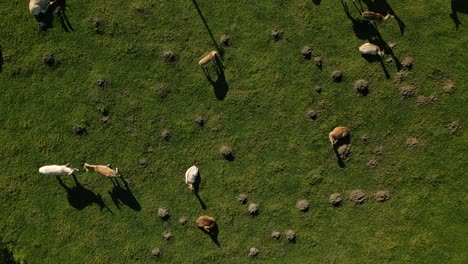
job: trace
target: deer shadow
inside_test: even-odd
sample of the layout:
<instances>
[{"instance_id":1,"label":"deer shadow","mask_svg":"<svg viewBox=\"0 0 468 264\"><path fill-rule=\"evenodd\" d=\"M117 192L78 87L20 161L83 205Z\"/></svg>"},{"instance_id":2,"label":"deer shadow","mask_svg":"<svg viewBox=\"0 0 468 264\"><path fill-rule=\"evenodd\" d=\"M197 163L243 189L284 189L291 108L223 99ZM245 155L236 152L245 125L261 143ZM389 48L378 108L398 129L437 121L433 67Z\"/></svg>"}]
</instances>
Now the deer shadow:
<instances>
[{"instance_id":1,"label":"deer shadow","mask_svg":"<svg viewBox=\"0 0 468 264\"><path fill-rule=\"evenodd\" d=\"M375 37L378 35L378 31L376 27L372 24L355 17L352 16L346 3L344 0L341 0L342 5L347 17L352 23L352 27L355 34L358 39L370 39Z\"/></svg>"},{"instance_id":2,"label":"deer shadow","mask_svg":"<svg viewBox=\"0 0 468 264\"><path fill-rule=\"evenodd\" d=\"M67 32L74 31L74 30L66 15L66 0L56 0L49 6L45 13L41 13L34 17L38 23L40 31L46 31L50 28L53 28L54 14L56 14L60 21L62 29Z\"/></svg>"},{"instance_id":3,"label":"deer shadow","mask_svg":"<svg viewBox=\"0 0 468 264\"><path fill-rule=\"evenodd\" d=\"M196 182L192 185L193 187L193 192L200 204L200 205L204 211L205 209L206 211L207 207L206 205L203 201L199 195L199 190L201 182L201 174L199 171L198 176L197 178L196 176Z\"/></svg>"},{"instance_id":4,"label":"deer shadow","mask_svg":"<svg viewBox=\"0 0 468 264\"><path fill-rule=\"evenodd\" d=\"M196 1L197 0L192 0L193 4L194 4L197 11L204 24L215 47L218 53L222 57L224 54L224 49L218 45L218 43L215 39L209 27L207 22L202 13Z\"/></svg>"},{"instance_id":5,"label":"deer shadow","mask_svg":"<svg viewBox=\"0 0 468 264\"><path fill-rule=\"evenodd\" d=\"M112 213L112 211L106 206L105 202L100 194L96 194L90 190L81 185L74 174L72 174L75 184L75 186L70 188L63 182L60 176L56 176L57 179L60 185L66 190L67 194L67 198L71 206L79 210L82 210L88 206L95 204L99 205L101 212L105 208Z\"/></svg>"},{"instance_id":6,"label":"deer shadow","mask_svg":"<svg viewBox=\"0 0 468 264\"><path fill-rule=\"evenodd\" d=\"M366 61L370 63L379 62L381 66L383 71L386 78L387 79L391 78L390 77L390 73L389 73L382 57L378 55L362 54L361 53L361 57L363 57Z\"/></svg>"},{"instance_id":7,"label":"deer shadow","mask_svg":"<svg viewBox=\"0 0 468 264\"><path fill-rule=\"evenodd\" d=\"M110 178L111 182L112 180L113 187L112 191L107 192L110 194L110 195L115 206L120 210L122 205L125 205L129 207L135 211L141 211L141 206L133 194L127 182L123 178L119 177L115 178ZM118 178L120 178L123 183L123 188L122 186L119 182Z\"/></svg>"},{"instance_id":8,"label":"deer shadow","mask_svg":"<svg viewBox=\"0 0 468 264\"><path fill-rule=\"evenodd\" d=\"M209 82L212 84L216 98L219 100L223 100L226 96L228 92L229 88L228 83L227 83L224 71L224 66L218 57L219 56L215 56L214 60L211 64L212 66L208 65L207 67L202 67L204 73ZM213 68L216 74L216 80L215 80L211 77Z\"/></svg>"},{"instance_id":9,"label":"deer shadow","mask_svg":"<svg viewBox=\"0 0 468 264\"><path fill-rule=\"evenodd\" d=\"M217 223L215 223L213 229L212 227L210 231L205 230L204 228L200 227L199 228L201 231L209 236L213 242L214 243L219 247L221 247L221 245L218 239L219 233L219 228Z\"/></svg>"},{"instance_id":10,"label":"deer shadow","mask_svg":"<svg viewBox=\"0 0 468 264\"><path fill-rule=\"evenodd\" d=\"M468 1L464 0L451 0L451 11L450 16L454 22L455 24L456 30L458 30L459 26L462 24L458 17L458 14L456 13L461 13L468 14Z\"/></svg>"},{"instance_id":11,"label":"deer shadow","mask_svg":"<svg viewBox=\"0 0 468 264\"><path fill-rule=\"evenodd\" d=\"M316 5L320 5L321 4L321 0L312 0L312 2Z\"/></svg>"},{"instance_id":12,"label":"deer shadow","mask_svg":"<svg viewBox=\"0 0 468 264\"><path fill-rule=\"evenodd\" d=\"M2 71L4 62L3 57L3 49L1 45L0 46L0 74Z\"/></svg>"},{"instance_id":13,"label":"deer shadow","mask_svg":"<svg viewBox=\"0 0 468 264\"><path fill-rule=\"evenodd\" d=\"M342 146L346 145L350 145L351 139L351 137L349 133L347 136L339 139L338 140L333 146L333 150L337 159L337 164L338 162L339 167L343 168L347 166L346 165L343 155L339 153L339 148Z\"/></svg>"},{"instance_id":14,"label":"deer shadow","mask_svg":"<svg viewBox=\"0 0 468 264\"><path fill-rule=\"evenodd\" d=\"M405 30L406 26L404 22L398 17L390 5L387 1L388 0L376 0L378 1L372 0L362 0L367 6L369 10L370 11L378 13L384 15L388 14L393 15L398 24L400 31L401 35L404 35Z\"/></svg>"}]
</instances>

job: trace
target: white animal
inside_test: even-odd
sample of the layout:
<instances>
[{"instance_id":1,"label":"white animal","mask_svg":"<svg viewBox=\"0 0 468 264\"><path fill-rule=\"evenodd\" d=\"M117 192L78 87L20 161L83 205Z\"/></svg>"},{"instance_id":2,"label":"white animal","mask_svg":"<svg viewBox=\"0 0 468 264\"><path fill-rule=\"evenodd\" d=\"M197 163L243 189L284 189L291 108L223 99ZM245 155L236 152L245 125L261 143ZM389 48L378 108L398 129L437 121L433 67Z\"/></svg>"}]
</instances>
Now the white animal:
<instances>
[{"instance_id":1,"label":"white animal","mask_svg":"<svg viewBox=\"0 0 468 264\"><path fill-rule=\"evenodd\" d=\"M384 53L380 48L380 47L374 44L370 43L366 43L359 47L359 51L361 55L378 55L382 57L384 54Z\"/></svg>"},{"instance_id":2,"label":"white animal","mask_svg":"<svg viewBox=\"0 0 468 264\"><path fill-rule=\"evenodd\" d=\"M349 129L347 127L337 126L339 127L335 127L329 134L329 139L332 145L335 145L341 137L342 138L347 137L349 133Z\"/></svg>"},{"instance_id":3,"label":"white animal","mask_svg":"<svg viewBox=\"0 0 468 264\"><path fill-rule=\"evenodd\" d=\"M65 165L51 165L43 166L40 168L39 169L39 173L46 175L70 175L74 173L76 171L78 171L78 169L69 167L67 167L71 164L69 163Z\"/></svg>"},{"instance_id":4,"label":"white animal","mask_svg":"<svg viewBox=\"0 0 468 264\"><path fill-rule=\"evenodd\" d=\"M36 16L40 14L41 13L45 13L50 5L54 3L49 0L29 0L29 9L31 13L32 14Z\"/></svg>"},{"instance_id":5,"label":"white animal","mask_svg":"<svg viewBox=\"0 0 468 264\"><path fill-rule=\"evenodd\" d=\"M188 169L185 174L185 182L188 186L188 188L194 192L195 192L195 190L193 186L197 181L197 179L199 175L199 170L197 166L194 165Z\"/></svg>"}]
</instances>

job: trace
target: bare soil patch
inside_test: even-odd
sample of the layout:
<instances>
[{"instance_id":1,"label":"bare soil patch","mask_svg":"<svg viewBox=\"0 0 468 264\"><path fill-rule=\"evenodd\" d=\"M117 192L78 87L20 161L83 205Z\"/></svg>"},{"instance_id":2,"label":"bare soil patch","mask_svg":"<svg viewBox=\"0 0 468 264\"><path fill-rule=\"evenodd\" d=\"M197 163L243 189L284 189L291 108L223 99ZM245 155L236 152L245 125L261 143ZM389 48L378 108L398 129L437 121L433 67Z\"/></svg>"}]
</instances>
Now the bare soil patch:
<instances>
[{"instance_id":1,"label":"bare soil patch","mask_svg":"<svg viewBox=\"0 0 468 264\"><path fill-rule=\"evenodd\" d=\"M220 45L221 44L227 47L230 45L230 38L229 34L225 33L220 37L219 43L220 41Z\"/></svg>"},{"instance_id":2,"label":"bare soil patch","mask_svg":"<svg viewBox=\"0 0 468 264\"><path fill-rule=\"evenodd\" d=\"M246 203L248 199L248 195L244 193L242 193L238 195L237 200L239 203L244 204Z\"/></svg>"},{"instance_id":3,"label":"bare soil patch","mask_svg":"<svg viewBox=\"0 0 468 264\"><path fill-rule=\"evenodd\" d=\"M253 216L255 216L259 214L259 205L254 203L251 203L248 207L248 212Z\"/></svg>"},{"instance_id":4,"label":"bare soil patch","mask_svg":"<svg viewBox=\"0 0 468 264\"><path fill-rule=\"evenodd\" d=\"M372 158L368 161L367 166L370 169L374 169L378 167L378 160L374 158Z\"/></svg>"},{"instance_id":5,"label":"bare soil patch","mask_svg":"<svg viewBox=\"0 0 468 264\"><path fill-rule=\"evenodd\" d=\"M395 74L394 79L394 83L396 84L400 84L402 83L408 78L409 72L404 70L405 71L400 71Z\"/></svg>"},{"instance_id":6,"label":"bare soil patch","mask_svg":"<svg viewBox=\"0 0 468 264\"><path fill-rule=\"evenodd\" d=\"M317 111L313 109L310 109L306 111L305 116L306 119L311 121L315 121L316 120L318 116L318 112Z\"/></svg>"},{"instance_id":7,"label":"bare soil patch","mask_svg":"<svg viewBox=\"0 0 468 264\"><path fill-rule=\"evenodd\" d=\"M404 99L410 98L411 97L415 95L417 90L416 87L415 87L411 85L404 85L399 88L400 94Z\"/></svg>"},{"instance_id":8,"label":"bare soil patch","mask_svg":"<svg viewBox=\"0 0 468 264\"><path fill-rule=\"evenodd\" d=\"M331 73L331 78L333 82L341 82L343 78L343 72L340 70L336 70Z\"/></svg>"},{"instance_id":9,"label":"bare soil patch","mask_svg":"<svg viewBox=\"0 0 468 264\"><path fill-rule=\"evenodd\" d=\"M448 124L447 127L450 133L451 134L453 135L457 133L461 128L460 122L457 118L457 120L455 120Z\"/></svg>"},{"instance_id":10,"label":"bare soil patch","mask_svg":"<svg viewBox=\"0 0 468 264\"><path fill-rule=\"evenodd\" d=\"M355 92L360 96L366 96L369 92L369 85L368 81L367 81L363 79L358 79L360 80L356 80L353 85Z\"/></svg>"},{"instance_id":11,"label":"bare soil patch","mask_svg":"<svg viewBox=\"0 0 468 264\"><path fill-rule=\"evenodd\" d=\"M451 94L455 92L456 88L454 82L452 80L448 80L443 86L442 88L443 92Z\"/></svg>"},{"instance_id":12,"label":"bare soil patch","mask_svg":"<svg viewBox=\"0 0 468 264\"><path fill-rule=\"evenodd\" d=\"M334 206L339 206L341 204L342 198L340 193L334 193L332 194L331 194L329 198L329 202Z\"/></svg>"},{"instance_id":13,"label":"bare soil patch","mask_svg":"<svg viewBox=\"0 0 468 264\"><path fill-rule=\"evenodd\" d=\"M282 39L284 34L284 31L279 29L273 29L271 33L271 35L274 41L278 41Z\"/></svg>"},{"instance_id":14,"label":"bare soil patch","mask_svg":"<svg viewBox=\"0 0 468 264\"><path fill-rule=\"evenodd\" d=\"M401 64L405 69L410 70L413 68L414 59L411 57L405 57L401 63Z\"/></svg>"},{"instance_id":15,"label":"bare soil patch","mask_svg":"<svg viewBox=\"0 0 468 264\"><path fill-rule=\"evenodd\" d=\"M375 200L378 202L383 202L387 201L390 197L390 192L385 190L379 190L381 191L377 191L374 196L375 196Z\"/></svg>"},{"instance_id":16,"label":"bare soil patch","mask_svg":"<svg viewBox=\"0 0 468 264\"><path fill-rule=\"evenodd\" d=\"M411 137L406 140L406 144L407 146L412 148L417 146L419 144L419 140L418 139L414 137Z\"/></svg>"},{"instance_id":17,"label":"bare soil patch","mask_svg":"<svg viewBox=\"0 0 468 264\"><path fill-rule=\"evenodd\" d=\"M281 234L279 230L276 230L272 232L271 236L273 239L278 240L281 238Z\"/></svg>"},{"instance_id":18,"label":"bare soil patch","mask_svg":"<svg viewBox=\"0 0 468 264\"><path fill-rule=\"evenodd\" d=\"M303 212L307 212L309 209L309 202L306 200L298 200L296 204L296 208Z\"/></svg>"},{"instance_id":19,"label":"bare soil patch","mask_svg":"<svg viewBox=\"0 0 468 264\"><path fill-rule=\"evenodd\" d=\"M367 197L366 193L362 190L361 189L358 189L350 191L349 196L350 201L354 203L355 204L361 204L366 202L367 201Z\"/></svg>"},{"instance_id":20,"label":"bare soil patch","mask_svg":"<svg viewBox=\"0 0 468 264\"><path fill-rule=\"evenodd\" d=\"M304 46L301 51L301 58L306 60L310 60L312 56L312 52L313 50L311 46Z\"/></svg>"}]
</instances>

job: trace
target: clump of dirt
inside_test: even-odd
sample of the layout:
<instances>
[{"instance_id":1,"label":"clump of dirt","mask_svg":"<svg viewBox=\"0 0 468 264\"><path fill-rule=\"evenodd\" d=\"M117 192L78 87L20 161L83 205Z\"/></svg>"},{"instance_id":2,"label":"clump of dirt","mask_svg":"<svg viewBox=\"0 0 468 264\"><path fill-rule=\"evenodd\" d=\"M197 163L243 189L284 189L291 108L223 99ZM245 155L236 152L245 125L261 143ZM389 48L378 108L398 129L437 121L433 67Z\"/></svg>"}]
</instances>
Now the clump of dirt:
<instances>
[{"instance_id":1,"label":"clump of dirt","mask_svg":"<svg viewBox=\"0 0 468 264\"><path fill-rule=\"evenodd\" d=\"M205 123L205 119L201 116L197 116L199 117L196 117L195 122L196 124L202 127L202 125L203 127Z\"/></svg>"},{"instance_id":2,"label":"clump of dirt","mask_svg":"<svg viewBox=\"0 0 468 264\"><path fill-rule=\"evenodd\" d=\"M309 202L306 200L298 200L296 204L296 208L303 212L307 212L309 208Z\"/></svg>"},{"instance_id":3,"label":"clump of dirt","mask_svg":"<svg viewBox=\"0 0 468 264\"><path fill-rule=\"evenodd\" d=\"M43 54L43 61L46 65L50 67L54 66L56 61L55 62L55 57L54 53L50 52L47 52Z\"/></svg>"},{"instance_id":4,"label":"clump of dirt","mask_svg":"<svg viewBox=\"0 0 468 264\"><path fill-rule=\"evenodd\" d=\"M337 148L337 151L341 159L346 160L348 160L352 152L352 149L351 144L343 144Z\"/></svg>"},{"instance_id":5,"label":"clump of dirt","mask_svg":"<svg viewBox=\"0 0 468 264\"><path fill-rule=\"evenodd\" d=\"M138 163L139 163L139 165L143 167L147 167L149 164L148 160L144 158L140 159Z\"/></svg>"},{"instance_id":6,"label":"clump of dirt","mask_svg":"<svg viewBox=\"0 0 468 264\"><path fill-rule=\"evenodd\" d=\"M158 247L154 248L153 248L151 252L153 256L155 256L159 257L161 255L161 251L160 248L156 248Z\"/></svg>"},{"instance_id":7,"label":"clump of dirt","mask_svg":"<svg viewBox=\"0 0 468 264\"><path fill-rule=\"evenodd\" d=\"M321 93L322 91L322 86L319 85L315 87L315 90L317 93Z\"/></svg>"},{"instance_id":8,"label":"clump of dirt","mask_svg":"<svg viewBox=\"0 0 468 264\"><path fill-rule=\"evenodd\" d=\"M448 124L447 127L450 133L451 134L453 135L457 133L461 127L459 120L457 120L459 119L455 120Z\"/></svg>"},{"instance_id":9,"label":"clump of dirt","mask_svg":"<svg viewBox=\"0 0 468 264\"><path fill-rule=\"evenodd\" d=\"M87 134L87 127L89 127L85 124L77 124L79 125L74 125L72 128L72 132L76 135L82 136Z\"/></svg>"},{"instance_id":10,"label":"clump of dirt","mask_svg":"<svg viewBox=\"0 0 468 264\"><path fill-rule=\"evenodd\" d=\"M404 85L399 88L400 94L404 99L410 98L411 97L415 95L417 90L416 87L415 87L411 85Z\"/></svg>"},{"instance_id":11,"label":"clump of dirt","mask_svg":"<svg viewBox=\"0 0 468 264\"><path fill-rule=\"evenodd\" d=\"M271 237L276 240L279 240L281 237L281 235L280 231L276 230L272 232Z\"/></svg>"},{"instance_id":12,"label":"clump of dirt","mask_svg":"<svg viewBox=\"0 0 468 264\"><path fill-rule=\"evenodd\" d=\"M396 73L394 77L394 83L396 84L400 84L404 82L408 77L409 73L408 71L400 71Z\"/></svg>"},{"instance_id":13,"label":"clump of dirt","mask_svg":"<svg viewBox=\"0 0 468 264\"><path fill-rule=\"evenodd\" d=\"M246 203L248 199L248 195L244 193L242 193L238 195L237 200L239 203L244 204Z\"/></svg>"},{"instance_id":14,"label":"clump of dirt","mask_svg":"<svg viewBox=\"0 0 468 264\"><path fill-rule=\"evenodd\" d=\"M442 88L443 92L451 94L455 92L456 88L453 81L452 80L448 80L444 85Z\"/></svg>"},{"instance_id":15,"label":"clump of dirt","mask_svg":"<svg viewBox=\"0 0 468 264\"><path fill-rule=\"evenodd\" d=\"M164 61L167 63L171 63L176 61L176 56L174 52L170 51L165 51L163 54Z\"/></svg>"},{"instance_id":16,"label":"clump of dirt","mask_svg":"<svg viewBox=\"0 0 468 264\"><path fill-rule=\"evenodd\" d=\"M131 123L132 123L137 119L133 116L131 115L127 117L127 121Z\"/></svg>"},{"instance_id":17,"label":"clump of dirt","mask_svg":"<svg viewBox=\"0 0 468 264\"><path fill-rule=\"evenodd\" d=\"M220 41L220 45L221 44L227 47L230 45L230 38L229 34L225 33L220 37L219 43Z\"/></svg>"},{"instance_id":18,"label":"clump of dirt","mask_svg":"<svg viewBox=\"0 0 468 264\"><path fill-rule=\"evenodd\" d=\"M317 119L318 114L316 110L310 109L311 110L307 110L305 114L305 118L311 121L313 121Z\"/></svg>"},{"instance_id":19,"label":"clump of dirt","mask_svg":"<svg viewBox=\"0 0 468 264\"><path fill-rule=\"evenodd\" d=\"M414 137L411 137L406 140L406 145L409 147L415 147L419 144L419 140L418 139Z\"/></svg>"},{"instance_id":20,"label":"clump of dirt","mask_svg":"<svg viewBox=\"0 0 468 264\"><path fill-rule=\"evenodd\" d=\"M126 131L127 129L127 133L132 134L133 133L135 129L132 127L127 127Z\"/></svg>"},{"instance_id":21,"label":"clump of dirt","mask_svg":"<svg viewBox=\"0 0 468 264\"><path fill-rule=\"evenodd\" d=\"M228 146L222 146L219 151L220 155L225 159L230 161L234 160L234 152L232 148Z\"/></svg>"},{"instance_id":22,"label":"clump of dirt","mask_svg":"<svg viewBox=\"0 0 468 264\"><path fill-rule=\"evenodd\" d=\"M361 136L361 140L365 143L368 143L369 142L369 138L367 134L365 134Z\"/></svg>"},{"instance_id":23,"label":"clump of dirt","mask_svg":"<svg viewBox=\"0 0 468 264\"><path fill-rule=\"evenodd\" d=\"M150 153L150 154L155 152L155 149L151 146L147 148L147 152Z\"/></svg>"},{"instance_id":24,"label":"clump of dirt","mask_svg":"<svg viewBox=\"0 0 468 264\"><path fill-rule=\"evenodd\" d=\"M96 85L101 88L105 88L108 87L109 83L109 80L108 80L104 78L100 78L96 81Z\"/></svg>"},{"instance_id":25,"label":"clump of dirt","mask_svg":"<svg viewBox=\"0 0 468 264\"><path fill-rule=\"evenodd\" d=\"M109 124L110 118L109 116L102 116L100 120L101 124L105 125Z\"/></svg>"},{"instance_id":26,"label":"clump of dirt","mask_svg":"<svg viewBox=\"0 0 468 264\"><path fill-rule=\"evenodd\" d=\"M369 92L369 86L368 81L367 81L363 79L358 79L360 80L356 80L353 85L354 89L359 96L366 96Z\"/></svg>"},{"instance_id":27,"label":"clump of dirt","mask_svg":"<svg viewBox=\"0 0 468 264\"><path fill-rule=\"evenodd\" d=\"M258 255L259 251L257 248L253 247L249 249L248 257L249 256L254 257Z\"/></svg>"},{"instance_id":28,"label":"clump of dirt","mask_svg":"<svg viewBox=\"0 0 468 264\"><path fill-rule=\"evenodd\" d=\"M131 96L130 95L130 91L129 90L125 90L124 92L123 90L123 95L127 97Z\"/></svg>"},{"instance_id":29,"label":"clump of dirt","mask_svg":"<svg viewBox=\"0 0 468 264\"><path fill-rule=\"evenodd\" d=\"M402 60L401 64L405 69L410 70L414 67L413 66L414 61L412 57L405 57L403 61Z\"/></svg>"},{"instance_id":30,"label":"clump of dirt","mask_svg":"<svg viewBox=\"0 0 468 264\"><path fill-rule=\"evenodd\" d=\"M279 29L273 29L271 33L271 35L274 41L278 41L282 39L284 34L284 31Z\"/></svg>"},{"instance_id":31,"label":"clump of dirt","mask_svg":"<svg viewBox=\"0 0 468 264\"><path fill-rule=\"evenodd\" d=\"M389 40L388 45L391 49L394 49L396 46L397 45L396 42L392 41L390 41Z\"/></svg>"},{"instance_id":32,"label":"clump of dirt","mask_svg":"<svg viewBox=\"0 0 468 264\"><path fill-rule=\"evenodd\" d=\"M380 190L382 191L377 191L374 196L375 196L375 200L378 202L384 202L390 198L390 192L385 190Z\"/></svg>"},{"instance_id":33,"label":"clump of dirt","mask_svg":"<svg viewBox=\"0 0 468 264\"><path fill-rule=\"evenodd\" d=\"M179 222L181 225L185 225L187 222L187 218L183 216L184 217L179 218Z\"/></svg>"},{"instance_id":34,"label":"clump of dirt","mask_svg":"<svg viewBox=\"0 0 468 264\"><path fill-rule=\"evenodd\" d=\"M295 231L291 230L287 230L285 233L286 237L288 240L288 241L293 242L295 242L296 238L296 234Z\"/></svg>"},{"instance_id":35,"label":"clump of dirt","mask_svg":"<svg viewBox=\"0 0 468 264\"><path fill-rule=\"evenodd\" d=\"M156 93L158 97L163 98L167 97L170 94L171 90L165 85L158 85L156 88Z\"/></svg>"},{"instance_id":36,"label":"clump of dirt","mask_svg":"<svg viewBox=\"0 0 468 264\"><path fill-rule=\"evenodd\" d=\"M319 101L317 105L318 105L318 107L323 109L327 107L327 103L325 101L321 100L322 101Z\"/></svg>"},{"instance_id":37,"label":"clump of dirt","mask_svg":"<svg viewBox=\"0 0 468 264\"><path fill-rule=\"evenodd\" d=\"M2 57L4 62L10 62L12 58L12 55L10 54L3 54Z\"/></svg>"},{"instance_id":38,"label":"clump of dirt","mask_svg":"<svg viewBox=\"0 0 468 264\"><path fill-rule=\"evenodd\" d=\"M310 60L312 56L312 52L313 50L311 46L304 46L301 51L301 58L306 60Z\"/></svg>"},{"instance_id":39,"label":"clump of dirt","mask_svg":"<svg viewBox=\"0 0 468 264\"><path fill-rule=\"evenodd\" d=\"M383 145L378 145L380 146L376 146L372 151L373 154L375 155L379 155L379 156L383 154L384 153L384 149Z\"/></svg>"},{"instance_id":40,"label":"clump of dirt","mask_svg":"<svg viewBox=\"0 0 468 264\"><path fill-rule=\"evenodd\" d=\"M97 34L103 34L104 32L105 22L101 19L97 17L93 17L91 22L94 27L94 29Z\"/></svg>"},{"instance_id":41,"label":"clump of dirt","mask_svg":"<svg viewBox=\"0 0 468 264\"><path fill-rule=\"evenodd\" d=\"M394 60L391 56L390 58L388 58L384 61L388 64L393 64L394 62Z\"/></svg>"},{"instance_id":42,"label":"clump of dirt","mask_svg":"<svg viewBox=\"0 0 468 264\"><path fill-rule=\"evenodd\" d=\"M342 71L338 70L336 70L332 72L331 77L333 82L340 82L342 81L343 75Z\"/></svg>"},{"instance_id":43,"label":"clump of dirt","mask_svg":"<svg viewBox=\"0 0 468 264\"><path fill-rule=\"evenodd\" d=\"M254 203L251 203L248 207L248 212L253 216L255 216L259 214L259 205Z\"/></svg>"},{"instance_id":44,"label":"clump of dirt","mask_svg":"<svg viewBox=\"0 0 468 264\"><path fill-rule=\"evenodd\" d=\"M361 204L367 201L367 197L365 192L364 191L360 189L358 189L350 191L349 196L350 201L354 203L355 204Z\"/></svg>"},{"instance_id":45,"label":"clump of dirt","mask_svg":"<svg viewBox=\"0 0 468 264\"><path fill-rule=\"evenodd\" d=\"M323 178L319 175L318 174L314 174L311 176L311 180L310 184L314 186L317 185L318 185L322 182Z\"/></svg>"},{"instance_id":46,"label":"clump of dirt","mask_svg":"<svg viewBox=\"0 0 468 264\"><path fill-rule=\"evenodd\" d=\"M342 200L341 195L340 193L334 193L332 194L331 194L329 198L329 202L334 206L339 206Z\"/></svg>"},{"instance_id":47,"label":"clump of dirt","mask_svg":"<svg viewBox=\"0 0 468 264\"><path fill-rule=\"evenodd\" d=\"M314 56L314 61L316 66L320 69L322 69L323 65L323 60L321 56L316 56L315 58Z\"/></svg>"},{"instance_id":48,"label":"clump of dirt","mask_svg":"<svg viewBox=\"0 0 468 264\"><path fill-rule=\"evenodd\" d=\"M169 240L173 238L173 234L171 232L167 231L168 232L164 232L163 236L164 240Z\"/></svg>"},{"instance_id":49,"label":"clump of dirt","mask_svg":"<svg viewBox=\"0 0 468 264\"><path fill-rule=\"evenodd\" d=\"M158 211L158 216L163 220L167 220L171 217L170 216L168 209L164 208L159 208Z\"/></svg>"},{"instance_id":50,"label":"clump of dirt","mask_svg":"<svg viewBox=\"0 0 468 264\"><path fill-rule=\"evenodd\" d=\"M370 169L376 169L378 166L378 160L374 159L376 158L372 158L368 161L367 166Z\"/></svg>"},{"instance_id":51,"label":"clump of dirt","mask_svg":"<svg viewBox=\"0 0 468 264\"><path fill-rule=\"evenodd\" d=\"M434 95L429 95L431 96L418 96L416 101L416 105L418 106L422 106L427 105L427 104L436 102L438 99L438 97Z\"/></svg>"},{"instance_id":52,"label":"clump of dirt","mask_svg":"<svg viewBox=\"0 0 468 264\"><path fill-rule=\"evenodd\" d=\"M168 140L172 137L172 133L169 130L165 130L161 132L161 135L165 141L170 141Z\"/></svg>"}]
</instances>

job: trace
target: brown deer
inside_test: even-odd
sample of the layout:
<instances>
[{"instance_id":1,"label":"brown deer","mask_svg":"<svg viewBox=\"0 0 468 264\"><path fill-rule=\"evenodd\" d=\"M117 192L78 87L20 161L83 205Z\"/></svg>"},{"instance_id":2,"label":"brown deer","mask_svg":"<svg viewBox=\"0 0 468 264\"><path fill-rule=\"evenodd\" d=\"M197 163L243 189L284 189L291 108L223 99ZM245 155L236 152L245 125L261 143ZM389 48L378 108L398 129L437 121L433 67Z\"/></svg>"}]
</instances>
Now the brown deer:
<instances>
[{"instance_id":1,"label":"brown deer","mask_svg":"<svg viewBox=\"0 0 468 264\"><path fill-rule=\"evenodd\" d=\"M119 173L118 172L118 168L114 169L116 170L110 168L110 164L104 165L93 165L86 163L84 163L84 169L87 173L89 170L89 169L93 169L97 172L104 176L111 178L120 177Z\"/></svg>"}]
</instances>

